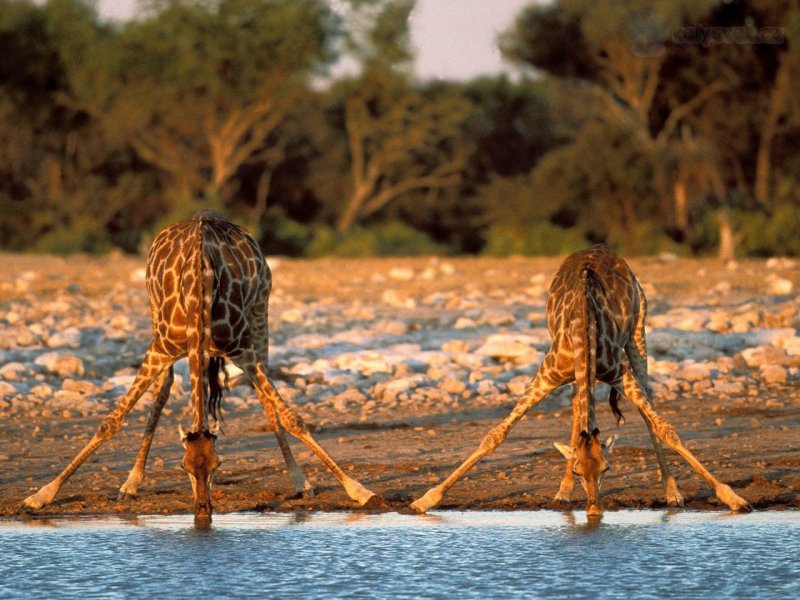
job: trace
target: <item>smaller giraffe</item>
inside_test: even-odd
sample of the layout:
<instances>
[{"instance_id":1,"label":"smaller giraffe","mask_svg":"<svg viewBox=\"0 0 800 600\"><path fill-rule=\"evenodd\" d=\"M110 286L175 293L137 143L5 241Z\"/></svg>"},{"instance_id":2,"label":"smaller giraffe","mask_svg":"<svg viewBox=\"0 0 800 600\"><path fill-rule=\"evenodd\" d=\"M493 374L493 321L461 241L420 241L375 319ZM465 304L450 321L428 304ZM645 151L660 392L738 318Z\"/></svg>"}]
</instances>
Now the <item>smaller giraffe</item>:
<instances>
[{"instance_id":1,"label":"smaller giraffe","mask_svg":"<svg viewBox=\"0 0 800 600\"><path fill-rule=\"evenodd\" d=\"M151 313L153 337L134 383L112 412L104 418L93 437L58 476L23 501L23 507L37 509L52 502L61 487L81 464L118 431L125 417L148 388L155 385L155 398L135 464L120 492L120 497L135 496L142 479L151 441L173 381L173 363L188 356L193 420L189 433L180 431L185 451L182 466L188 473L193 488L195 517L209 519L212 511L210 492L213 473L220 463L215 446L216 432L209 427L209 413L216 422L222 393L218 377L226 357L240 367L253 385L264 410L272 424L297 493L309 493L312 489L293 457L285 437L285 430L310 447L339 481L349 496L362 506L383 507L383 501L375 494L347 475L314 439L300 417L283 400L267 375L268 345L268 300L271 287L271 272L254 239L246 231L212 211L201 211L192 217L165 229L155 239L148 255L146 279Z\"/></svg>"},{"instance_id":2,"label":"smaller giraffe","mask_svg":"<svg viewBox=\"0 0 800 600\"><path fill-rule=\"evenodd\" d=\"M537 373L510 414L486 434L475 451L442 482L411 504L412 509L422 513L437 505L447 491L482 457L492 452L503 442L511 428L536 404L563 384L575 382L576 391L573 397L573 423L570 446L557 446L567 459L567 470L555 499L568 500L573 488L573 474L578 475L587 494L587 514L597 516L603 513L601 496L602 476L608 468L607 456L613 445L613 438L605 444L601 443L595 421L594 385L597 379L612 387L610 402L614 413L621 418L617 403L619 396L625 397L635 405L647 425L658 460L663 484L669 504L683 505L683 500L669 471L661 445L661 441L682 456L712 487L717 497L734 511L750 510L749 504L727 485L717 480L682 442L673 428L654 409L648 392L645 329L646 302L643 290L625 261L603 244L569 255L558 269L551 285L547 303L547 321L552 343Z\"/></svg>"}]
</instances>

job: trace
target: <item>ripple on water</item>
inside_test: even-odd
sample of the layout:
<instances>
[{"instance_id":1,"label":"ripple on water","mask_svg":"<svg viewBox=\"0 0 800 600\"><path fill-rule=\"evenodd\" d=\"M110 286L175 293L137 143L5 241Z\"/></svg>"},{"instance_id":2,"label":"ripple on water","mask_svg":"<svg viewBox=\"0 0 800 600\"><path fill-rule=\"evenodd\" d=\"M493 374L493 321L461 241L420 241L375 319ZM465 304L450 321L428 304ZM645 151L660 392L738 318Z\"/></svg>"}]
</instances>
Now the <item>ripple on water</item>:
<instances>
[{"instance_id":1,"label":"ripple on water","mask_svg":"<svg viewBox=\"0 0 800 600\"><path fill-rule=\"evenodd\" d=\"M314 598L508 597L691 598L787 598L800 594L797 559L800 554L800 511L739 514L680 511L610 511L599 521L587 519L584 513L534 512L439 512L424 516L356 513L240 514L217 515L210 529L194 529L192 516L154 516L0 521L0 598L30 597L32 589L63 598L147 598L168 594L175 599L211 594L223 597ZM200 588L197 575L204 572Z\"/></svg>"}]
</instances>

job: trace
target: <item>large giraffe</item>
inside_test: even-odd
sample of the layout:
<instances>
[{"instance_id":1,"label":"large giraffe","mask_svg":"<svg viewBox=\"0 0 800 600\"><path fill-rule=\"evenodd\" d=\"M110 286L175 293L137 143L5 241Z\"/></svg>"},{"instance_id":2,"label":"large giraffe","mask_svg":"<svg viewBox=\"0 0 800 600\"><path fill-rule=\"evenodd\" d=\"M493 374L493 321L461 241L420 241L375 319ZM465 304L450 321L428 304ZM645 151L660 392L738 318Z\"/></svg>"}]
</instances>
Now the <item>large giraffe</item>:
<instances>
[{"instance_id":1,"label":"large giraffe","mask_svg":"<svg viewBox=\"0 0 800 600\"><path fill-rule=\"evenodd\" d=\"M86 459L117 432L126 416L146 390L155 382L155 399L135 465L120 492L121 497L135 495L142 478L148 451L162 409L168 398L173 379L173 365L179 358L188 357L189 363L193 419L189 433L180 431L185 450L182 467L188 472L194 493L196 518L207 518L211 516L210 488L212 475L219 463L215 448L216 432L209 428L208 413L216 420L221 394L218 376L225 357L238 365L251 381L271 422L297 493L311 492L311 488L289 449L284 430L301 440L312 449L343 486L348 495L360 505L382 505L380 498L344 472L311 435L300 417L284 402L267 375L268 345L268 299L271 288L270 270L254 239L244 230L213 211L201 211L192 217L165 229L156 237L148 255L146 280L152 321L153 338L134 383L112 412L104 418L93 437L58 476L23 502L24 507L37 509L52 502L60 488Z\"/></svg>"},{"instance_id":2,"label":"large giraffe","mask_svg":"<svg viewBox=\"0 0 800 600\"><path fill-rule=\"evenodd\" d=\"M668 503L682 506L683 500L669 471L660 442L664 443L684 458L712 487L717 497L735 511L748 510L750 505L727 485L718 481L684 445L671 425L656 413L649 398L644 326L646 302L643 290L625 261L602 244L568 256L560 267L551 285L547 305L547 321L552 343L536 375L511 413L485 435L477 449L447 478L410 505L416 512L425 512L439 503L444 495L479 459L495 450L503 441L512 427L535 405L555 389L566 383L575 382L576 392L573 399L573 426L570 446L560 448L569 461L556 499L568 499L573 487L573 472L579 476L587 494L587 515L600 515L603 511L600 490L603 472L609 468L605 456L609 448L600 443L595 422L594 385L596 380L611 384L612 390L611 405L618 417L617 398L621 394L636 406L648 427L657 456Z\"/></svg>"}]
</instances>

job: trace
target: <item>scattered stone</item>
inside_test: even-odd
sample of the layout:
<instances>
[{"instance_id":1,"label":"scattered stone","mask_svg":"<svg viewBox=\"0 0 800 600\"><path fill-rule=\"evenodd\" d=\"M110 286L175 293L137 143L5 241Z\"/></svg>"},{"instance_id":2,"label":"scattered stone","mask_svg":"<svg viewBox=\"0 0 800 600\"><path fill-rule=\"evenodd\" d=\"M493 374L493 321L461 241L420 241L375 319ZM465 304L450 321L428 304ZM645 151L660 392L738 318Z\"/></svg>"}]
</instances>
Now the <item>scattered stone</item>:
<instances>
[{"instance_id":1,"label":"scattered stone","mask_svg":"<svg viewBox=\"0 0 800 600\"><path fill-rule=\"evenodd\" d=\"M787 369L781 366L773 364L764 364L759 367L760 377L768 384L779 384L786 383L788 377L788 373Z\"/></svg>"},{"instance_id":2,"label":"scattered stone","mask_svg":"<svg viewBox=\"0 0 800 600\"><path fill-rule=\"evenodd\" d=\"M54 352L48 352L37 357L34 362L38 365L42 366L49 371L64 377L75 375L84 376L84 363L77 355Z\"/></svg>"},{"instance_id":3,"label":"scattered stone","mask_svg":"<svg viewBox=\"0 0 800 600\"><path fill-rule=\"evenodd\" d=\"M473 319L466 317L459 317L456 321L454 325L453 324L454 329L458 330L477 327L477 323Z\"/></svg>"},{"instance_id":4,"label":"scattered stone","mask_svg":"<svg viewBox=\"0 0 800 600\"><path fill-rule=\"evenodd\" d=\"M390 270L388 274L390 278L400 281L411 281L414 277L414 273L413 269L407 268L403 268L395 267Z\"/></svg>"},{"instance_id":5,"label":"scattered stone","mask_svg":"<svg viewBox=\"0 0 800 600\"><path fill-rule=\"evenodd\" d=\"M10 362L0 367L0 377L7 380L16 380L21 379L23 374L27 371L27 366L19 362Z\"/></svg>"},{"instance_id":6,"label":"scattered stone","mask_svg":"<svg viewBox=\"0 0 800 600\"><path fill-rule=\"evenodd\" d=\"M782 296L791 294L793 290L793 283L788 279L777 276L771 273L766 277L767 289L767 294Z\"/></svg>"},{"instance_id":7,"label":"scattered stone","mask_svg":"<svg viewBox=\"0 0 800 600\"><path fill-rule=\"evenodd\" d=\"M783 349L772 346L759 346L742 350L741 355L749 368L756 368L767 365L780 365L785 363L786 357L786 353Z\"/></svg>"},{"instance_id":8,"label":"scattered stone","mask_svg":"<svg viewBox=\"0 0 800 600\"><path fill-rule=\"evenodd\" d=\"M17 394L17 390L15 386L11 384L4 381L0 381L0 398L9 398Z\"/></svg>"},{"instance_id":9,"label":"scattered stone","mask_svg":"<svg viewBox=\"0 0 800 600\"><path fill-rule=\"evenodd\" d=\"M95 394L101 391L99 387L90 381L82 380L75 380L68 378L62 382L62 390L72 392L76 392L87 395Z\"/></svg>"},{"instance_id":10,"label":"scattered stone","mask_svg":"<svg viewBox=\"0 0 800 600\"><path fill-rule=\"evenodd\" d=\"M412 298L408 297L404 297L397 290L391 289L386 289L382 294L381 298L384 303L397 308L416 308L416 301Z\"/></svg>"},{"instance_id":11,"label":"scattered stone","mask_svg":"<svg viewBox=\"0 0 800 600\"><path fill-rule=\"evenodd\" d=\"M280 320L287 323L294 324L301 324L304 320L304 316L303 311L297 308L293 308L282 311L280 314Z\"/></svg>"},{"instance_id":12,"label":"scattered stone","mask_svg":"<svg viewBox=\"0 0 800 600\"><path fill-rule=\"evenodd\" d=\"M45 384L41 384L31 388L30 393L35 396L42 398L50 398L53 394L53 389L49 385Z\"/></svg>"},{"instance_id":13,"label":"scattered stone","mask_svg":"<svg viewBox=\"0 0 800 600\"><path fill-rule=\"evenodd\" d=\"M531 378L526 376L517 376L507 382L507 388L509 393L516 396L523 394L531 380Z\"/></svg>"},{"instance_id":14,"label":"scattered stone","mask_svg":"<svg viewBox=\"0 0 800 600\"><path fill-rule=\"evenodd\" d=\"M478 355L487 356L499 360L513 359L523 356L538 356L538 350L534 347L535 339L530 336L507 334L496 334L488 337L483 345L475 351Z\"/></svg>"},{"instance_id":15,"label":"scattered stone","mask_svg":"<svg viewBox=\"0 0 800 600\"><path fill-rule=\"evenodd\" d=\"M456 379L449 377L447 377L440 381L438 387L442 390L449 393L454 394L459 394L463 392L466 388L466 383L462 380Z\"/></svg>"}]
</instances>

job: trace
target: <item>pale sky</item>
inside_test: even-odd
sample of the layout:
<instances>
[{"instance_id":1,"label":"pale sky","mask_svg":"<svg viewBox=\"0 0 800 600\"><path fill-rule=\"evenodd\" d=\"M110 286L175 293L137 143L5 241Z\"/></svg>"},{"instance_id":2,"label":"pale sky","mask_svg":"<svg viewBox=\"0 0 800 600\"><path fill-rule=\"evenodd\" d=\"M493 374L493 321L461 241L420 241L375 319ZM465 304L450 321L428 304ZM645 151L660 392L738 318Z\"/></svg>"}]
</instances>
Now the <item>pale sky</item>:
<instances>
[{"instance_id":1,"label":"pale sky","mask_svg":"<svg viewBox=\"0 0 800 600\"><path fill-rule=\"evenodd\" d=\"M421 78L468 79L479 75L496 73L510 68L502 62L496 43L497 35L510 26L514 18L531 0L418 0L411 19L412 43L416 50L416 74ZM123 19L129 18L134 12L137 0L98 0L98 10L103 17Z\"/></svg>"}]
</instances>

